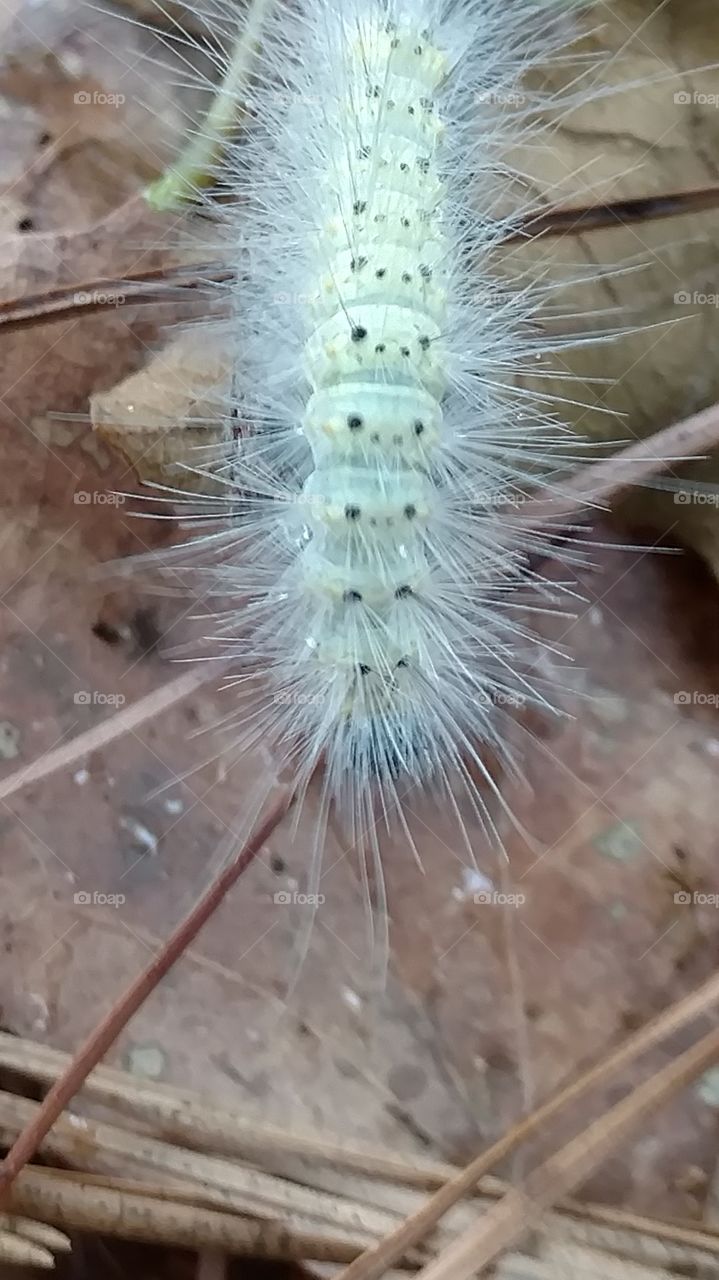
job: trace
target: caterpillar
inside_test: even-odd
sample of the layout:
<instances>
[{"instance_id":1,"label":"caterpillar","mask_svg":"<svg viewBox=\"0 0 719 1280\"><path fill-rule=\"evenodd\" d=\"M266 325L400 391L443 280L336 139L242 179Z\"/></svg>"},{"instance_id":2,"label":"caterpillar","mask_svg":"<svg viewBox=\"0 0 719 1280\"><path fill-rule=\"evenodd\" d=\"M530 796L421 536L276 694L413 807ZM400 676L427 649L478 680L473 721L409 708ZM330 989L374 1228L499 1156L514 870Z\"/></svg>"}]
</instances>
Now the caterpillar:
<instances>
[{"instance_id":1,"label":"caterpillar","mask_svg":"<svg viewBox=\"0 0 719 1280\"><path fill-rule=\"evenodd\" d=\"M503 285L493 257L529 204L526 187L507 150L525 135L544 97L529 75L572 37L567 4L540 0L313 0L296 6L280 2L264 34L249 131L226 147L218 189L234 197L215 204L238 281L231 303L232 395L226 411L233 439L212 472L224 489L218 529L197 540L198 553L214 548L214 589L222 598L215 635L237 664L236 681L246 693L227 725L244 749L270 744L275 759L292 770L301 794L321 764L324 804L336 803L357 835L402 812L417 788L454 807L458 782L486 827L492 821L475 778L492 785L483 751L503 752L503 719L518 702L549 705L536 666L542 643L527 620L549 592L532 559L547 544L543 535L522 530L511 515L531 487L550 486L577 446L552 409L518 383L552 345L534 323L543 292ZM218 22L225 65L233 59L227 24Z\"/></svg>"}]
</instances>

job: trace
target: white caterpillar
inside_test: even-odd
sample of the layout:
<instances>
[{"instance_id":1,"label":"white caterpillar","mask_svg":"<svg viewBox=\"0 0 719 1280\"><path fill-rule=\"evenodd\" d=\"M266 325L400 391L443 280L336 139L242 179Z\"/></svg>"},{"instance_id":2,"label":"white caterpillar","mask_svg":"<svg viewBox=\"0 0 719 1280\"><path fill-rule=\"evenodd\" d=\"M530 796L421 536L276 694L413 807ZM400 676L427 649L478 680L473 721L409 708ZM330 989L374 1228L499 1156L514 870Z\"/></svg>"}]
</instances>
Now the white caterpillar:
<instances>
[{"instance_id":1,"label":"white caterpillar","mask_svg":"<svg viewBox=\"0 0 719 1280\"><path fill-rule=\"evenodd\" d=\"M527 202L520 179L503 160L514 129L522 133L541 98L530 96L525 77L567 38L566 5L538 0L309 0L298 7L281 4L267 34L251 133L230 148L223 174L240 200L221 209L237 246L232 415L246 425L217 471L229 488L229 525L214 538L225 610L219 629L245 680L261 680L259 700L236 717L244 746L270 744L278 759L293 768L301 791L322 761L325 798L338 801L362 831L397 807L412 786L433 787L451 799L458 777L483 814L473 775L486 775L481 746L502 747L502 704L545 700L532 669L539 650L526 619L527 586L542 590L528 558L543 538L519 532L506 515L567 446L568 437L549 412L513 384L544 348L531 320L536 302L529 292L501 293L491 255Z\"/></svg>"}]
</instances>

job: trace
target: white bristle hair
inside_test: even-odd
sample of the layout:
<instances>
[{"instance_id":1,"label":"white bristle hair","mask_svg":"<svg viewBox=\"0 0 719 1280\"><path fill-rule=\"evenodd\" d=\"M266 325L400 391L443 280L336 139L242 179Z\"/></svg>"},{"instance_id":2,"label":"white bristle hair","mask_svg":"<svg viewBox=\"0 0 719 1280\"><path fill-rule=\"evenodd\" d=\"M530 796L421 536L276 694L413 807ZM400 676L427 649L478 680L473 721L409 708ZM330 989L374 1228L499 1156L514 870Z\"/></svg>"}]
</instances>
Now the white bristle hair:
<instances>
[{"instance_id":1,"label":"white bristle hair","mask_svg":"<svg viewBox=\"0 0 719 1280\"><path fill-rule=\"evenodd\" d=\"M544 97L532 74L553 56L570 58L574 27L568 3L534 0L302 0L277 5L263 37L248 127L226 150L220 178L224 199L213 203L238 282L232 288L233 397L227 415L236 437L213 473L226 487L219 532L196 539L197 554L211 554L213 589L222 599L217 630L223 651L236 658L241 700L229 719L237 748L269 747L278 763L293 770L300 795L321 765L323 806L334 803L349 820L354 838L399 814L410 791L437 792L455 809L458 782L486 827L493 824L475 778L492 787L483 752L502 753L508 707L549 702L535 664L544 649L529 620L550 591L532 565L548 539L519 525L512 515L530 489L551 485L578 447L553 410L517 382L552 345L535 324L542 290L508 288L497 275L495 253L530 205L527 185L508 159L515 141L525 143ZM229 66L236 18L223 10L210 19Z\"/></svg>"}]
</instances>

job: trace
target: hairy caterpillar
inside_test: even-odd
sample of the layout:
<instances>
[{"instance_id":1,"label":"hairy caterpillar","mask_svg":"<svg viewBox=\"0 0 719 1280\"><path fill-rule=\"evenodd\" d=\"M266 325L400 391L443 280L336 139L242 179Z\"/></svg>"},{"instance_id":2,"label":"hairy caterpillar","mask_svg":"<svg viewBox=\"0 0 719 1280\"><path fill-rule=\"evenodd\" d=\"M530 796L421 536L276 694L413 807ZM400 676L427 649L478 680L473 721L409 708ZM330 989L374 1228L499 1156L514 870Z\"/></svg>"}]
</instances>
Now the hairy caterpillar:
<instances>
[{"instance_id":1,"label":"hairy caterpillar","mask_svg":"<svg viewBox=\"0 0 719 1280\"><path fill-rule=\"evenodd\" d=\"M396 810L412 787L435 788L452 805L455 783L462 780L478 814L489 822L474 777L489 778L481 746L502 752L502 719L517 701L547 704L534 668L541 645L527 620L527 591L541 597L545 587L531 560L546 541L511 522L512 508L541 477L545 486L577 447L550 411L514 382L550 345L532 323L541 296L526 288L508 292L497 278L492 255L528 204L521 177L505 159L508 143L524 134L543 96L527 87L527 75L569 39L568 6L544 0L316 0L297 9L281 3L266 34L250 136L230 145L221 175L240 202L220 206L239 267L233 326L233 393L227 416L244 424L214 473L227 489L222 514L230 523L197 542L198 550L216 548L213 588L225 602L216 631L239 666L239 683L260 682L257 699L231 719L245 747L269 743L278 759L293 768L301 793L322 761L325 798L337 801L359 833Z\"/></svg>"}]
</instances>

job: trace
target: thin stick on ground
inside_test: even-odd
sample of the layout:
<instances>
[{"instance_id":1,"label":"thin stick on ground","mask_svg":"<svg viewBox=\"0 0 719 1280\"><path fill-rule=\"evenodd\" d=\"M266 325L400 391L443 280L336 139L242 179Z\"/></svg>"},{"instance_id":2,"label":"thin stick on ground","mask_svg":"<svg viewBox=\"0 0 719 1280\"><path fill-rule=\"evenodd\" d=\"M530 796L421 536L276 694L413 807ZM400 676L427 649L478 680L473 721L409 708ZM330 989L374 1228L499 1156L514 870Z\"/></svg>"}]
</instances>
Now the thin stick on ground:
<instances>
[{"instance_id":1,"label":"thin stick on ground","mask_svg":"<svg viewBox=\"0 0 719 1280\"><path fill-rule=\"evenodd\" d=\"M719 446L719 405L716 404L656 434L637 442L601 461L578 468L570 478L556 489L554 496L530 499L515 518L519 523L550 524L587 507L604 505L630 486L639 484L683 461L702 456ZM685 481L687 490L691 490L691 481Z\"/></svg>"},{"instance_id":2,"label":"thin stick on ground","mask_svg":"<svg viewBox=\"0 0 719 1280\"><path fill-rule=\"evenodd\" d=\"M153 268L128 278L103 278L60 286L53 289L0 302L0 333L5 334L53 321L64 321L106 311L108 295L117 298L117 307L153 305L192 301L203 292L233 279L233 272L217 263L209 262L200 266L184 267L175 265Z\"/></svg>"},{"instance_id":3,"label":"thin stick on ground","mask_svg":"<svg viewBox=\"0 0 719 1280\"><path fill-rule=\"evenodd\" d=\"M267 816L247 842L168 939L161 951L131 984L93 1031L62 1075L50 1089L33 1120L23 1129L0 1166L0 1201L6 1195L13 1180L35 1153L52 1126L82 1085L88 1074L101 1060L133 1016L207 923L230 889L252 862L293 803L294 791L284 787Z\"/></svg>"},{"instance_id":4,"label":"thin stick on ground","mask_svg":"<svg viewBox=\"0 0 719 1280\"><path fill-rule=\"evenodd\" d=\"M358 1247L351 1235L343 1232L326 1233L319 1224L307 1223L296 1230L275 1219L258 1219L202 1204L184 1203L171 1194L158 1198L127 1182L125 1189L106 1185L89 1176L32 1167L24 1169L9 1191L12 1207L64 1229L90 1232L157 1245L190 1249L201 1248L227 1255L300 1261L306 1257L340 1264L356 1256Z\"/></svg>"},{"instance_id":5,"label":"thin stick on ground","mask_svg":"<svg viewBox=\"0 0 719 1280\"><path fill-rule=\"evenodd\" d=\"M641 1085L536 1169L529 1177L523 1189L513 1189L419 1273L417 1280L469 1280L505 1251L518 1243L546 1209L568 1194L589 1177L637 1128L674 1095L719 1059L719 1030L713 1030Z\"/></svg>"},{"instance_id":6,"label":"thin stick on ground","mask_svg":"<svg viewBox=\"0 0 719 1280\"><path fill-rule=\"evenodd\" d=\"M0 1261L19 1266L27 1266L50 1270L54 1268L54 1262L51 1252L13 1233L0 1231Z\"/></svg>"},{"instance_id":7,"label":"thin stick on ground","mask_svg":"<svg viewBox=\"0 0 719 1280\"><path fill-rule=\"evenodd\" d=\"M505 1135L439 1188L421 1208L378 1245L369 1249L344 1270L338 1280L377 1280L411 1248L416 1246L460 1199L475 1190L482 1178L555 1116L600 1084L604 1084L661 1042L719 1003L719 975L714 975L701 986L635 1033L606 1058L583 1074L510 1129Z\"/></svg>"}]
</instances>

